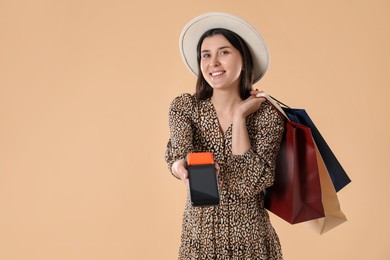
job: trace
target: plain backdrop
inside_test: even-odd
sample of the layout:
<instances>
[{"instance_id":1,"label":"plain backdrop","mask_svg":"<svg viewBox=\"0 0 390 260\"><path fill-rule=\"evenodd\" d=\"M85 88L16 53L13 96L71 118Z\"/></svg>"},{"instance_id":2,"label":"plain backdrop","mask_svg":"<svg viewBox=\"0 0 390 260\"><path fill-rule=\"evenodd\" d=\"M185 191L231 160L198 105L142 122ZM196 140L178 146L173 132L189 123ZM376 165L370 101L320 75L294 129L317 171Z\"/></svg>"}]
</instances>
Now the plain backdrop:
<instances>
[{"instance_id":1,"label":"plain backdrop","mask_svg":"<svg viewBox=\"0 0 390 260\"><path fill-rule=\"evenodd\" d=\"M352 183L338 193L342 208L349 221L320 237L303 224L291 225L271 214L271 220L281 240L286 260L368 259L381 260L390 259L388 244L390 239L389 170L390 121L388 116L390 53L390 2L386 0L323 1L295 0L289 1L254 0L226 1L184 0L150 1L128 0L80 0L54 1L0 0L0 260L93 260L158 259L176 259L180 237L182 216L186 193L185 186L171 176L164 161L165 146L168 139L168 107L173 98L185 92L194 93L195 78L185 67L179 54L178 39L182 28L191 19L205 12L222 11L240 16L257 28L269 45L271 56L270 68L264 79L255 85L293 107L306 109L351 178Z\"/></svg>"}]
</instances>

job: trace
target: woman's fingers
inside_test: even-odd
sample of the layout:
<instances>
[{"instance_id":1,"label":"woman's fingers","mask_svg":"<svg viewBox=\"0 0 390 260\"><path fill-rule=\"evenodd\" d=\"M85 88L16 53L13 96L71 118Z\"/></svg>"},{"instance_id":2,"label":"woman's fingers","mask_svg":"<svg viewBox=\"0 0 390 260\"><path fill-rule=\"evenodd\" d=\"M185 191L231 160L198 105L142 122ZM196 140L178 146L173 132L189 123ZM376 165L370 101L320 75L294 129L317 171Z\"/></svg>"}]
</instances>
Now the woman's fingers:
<instances>
[{"instance_id":1,"label":"woman's fingers","mask_svg":"<svg viewBox=\"0 0 390 260\"><path fill-rule=\"evenodd\" d=\"M264 93L264 91L262 90L254 89L256 90L251 90L250 93L251 95L255 95L259 93Z\"/></svg>"},{"instance_id":2,"label":"woman's fingers","mask_svg":"<svg viewBox=\"0 0 390 260\"><path fill-rule=\"evenodd\" d=\"M219 178L220 171L220 167L218 163L216 162L215 161L215 166L217 178L219 187L223 184L222 183L221 178Z\"/></svg>"},{"instance_id":3,"label":"woman's fingers","mask_svg":"<svg viewBox=\"0 0 390 260\"><path fill-rule=\"evenodd\" d=\"M184 183L187 183L188 181L188 173L186 169L184 167L182 170L181 168L178 172L179 175L181 179Z\"/></svg>"},{"instance_id":4,"label":"woman's fingers","mask_svg":"<svg viewBox=\"0 0 390 260\"><path fill-rule=\"evenodd\" d=\"M186 165L184 159L182 159L177 161L172 165L172 169L175 175L178 177L186 184L188 183L188 172L185 165Z\"/></svg>"},{"instance_id":5,"label":"woman's fingers","mask_svg":"<svg viewBox=\"0 0 390 260\"><path fill-rule=\"evenodd\" d=\"M220 171L220 167L218 163L216 161L215 163L215 167L217 175L218 175Z\"/></svg>"},{"instance_id":6,"label":"woman's fingers","mask_svg":"<svg viewBox=\"0 0 390 260\"><path fill-rule=\"evenodd\" d=\"M256 97L259 97L266 98L266 94L263 92L258 92L256 95Z\"/></svg>"}]
</instances>

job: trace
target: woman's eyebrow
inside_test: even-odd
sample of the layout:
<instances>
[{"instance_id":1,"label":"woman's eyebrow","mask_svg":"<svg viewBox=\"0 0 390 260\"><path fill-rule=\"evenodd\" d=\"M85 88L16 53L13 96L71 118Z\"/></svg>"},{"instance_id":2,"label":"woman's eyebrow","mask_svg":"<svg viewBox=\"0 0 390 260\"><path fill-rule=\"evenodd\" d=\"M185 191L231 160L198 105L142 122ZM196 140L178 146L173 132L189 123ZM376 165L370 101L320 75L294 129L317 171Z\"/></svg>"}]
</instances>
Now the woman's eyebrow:
<instances>
[{"instance_id":1,"label":"woman's eyebrow","mask_svg":"<svg viewBox=\"0 0 390 260\"><path fill-rule=\"evenodd\" d=\"M222 46L217 49L219 50L225 49L228 48L232 48L229 46ZM201 53L208 52L210 52L210 50L205 49L207 50L202 50Z\"/></svg>"}]
</instances>

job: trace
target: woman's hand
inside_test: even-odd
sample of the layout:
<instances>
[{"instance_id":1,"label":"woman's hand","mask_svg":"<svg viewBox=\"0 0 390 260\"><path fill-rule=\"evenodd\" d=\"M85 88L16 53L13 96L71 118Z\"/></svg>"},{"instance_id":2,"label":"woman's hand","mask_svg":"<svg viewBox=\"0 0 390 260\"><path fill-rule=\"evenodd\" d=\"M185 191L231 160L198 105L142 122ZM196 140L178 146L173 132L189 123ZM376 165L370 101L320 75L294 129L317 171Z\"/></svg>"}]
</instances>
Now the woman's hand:
<instances>
[{"instance_id":1,"label":"woman's hand","mask_svg":"<svg viewBox=\"0 0 390 260\"><path fill-rule=\"evenodd\" d=\"M265 94L263 91L253 90L250 92L251 96L245 100L243 100L239 106L235 111L234 115L234 119L244 119L251 114L258 110L263 102L267 100L266 99L264 95Z\"/></svg>"},{"instance_id":2,"label":"woman's hand","mask_svg":"<svg viewBox=\"0 0 390 260\"><path fill-rule=\"evenodd\" d=\"M218 186L220 187L222 186L222 182L219 176L220 174L220 167L218 163L216 162L215 162L216 176L217 174Z\"/></svg>"},{"instance_id":3,"label":"woman's hand","mask_svg":"<svg viewBox=\"0 0 390 260\"><path fill-rule=\"evenodd\" d=\"M188 172L186 168L186 164L184 159L180 159L173 163L172 167L172 171L174 175L175 175L182 180L184 184L188 185L189 180L188 179Z\"/></svg>"},{"instance_id":4,"label":"woman's hand","mask_svg":"<svg viewBox=\"0 0 390 260\"><path fill-rule=\"evenodd\" d=\"M258 110L263 102L266 100L265 93L261 91L256 90L250 92L251 96L241 102L238 107L234 112L233 118L232 135L232 153L235 155L242 155L246 153L251 148L251 144L246 124L246 117Z\"/></svg>"}]
</instances>

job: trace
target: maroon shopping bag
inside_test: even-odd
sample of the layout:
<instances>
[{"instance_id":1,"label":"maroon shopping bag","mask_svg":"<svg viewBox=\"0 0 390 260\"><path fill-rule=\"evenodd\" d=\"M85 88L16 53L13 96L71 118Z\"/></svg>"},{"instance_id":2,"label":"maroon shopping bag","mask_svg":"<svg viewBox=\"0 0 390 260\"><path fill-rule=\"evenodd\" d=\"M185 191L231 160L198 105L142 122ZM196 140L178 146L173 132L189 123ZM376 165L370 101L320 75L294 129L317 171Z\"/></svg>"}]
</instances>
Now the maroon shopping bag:
<instances>
[{"instance_id":1,"label":"maroon shopping bag","mask_svg":"<svg viewBox=\"0 0 390 260\"><path fill-rule=\"evenodd\" d=\"M324 210L322 200L319 170L317 163L316 149L310 128L287 119L285 125L285 130L280 149L276 162L275 175L275 180L273 186L265 190L265 207L271 212L288 222L294 224L324 217Z\"/></svg>"}]
</instances>

